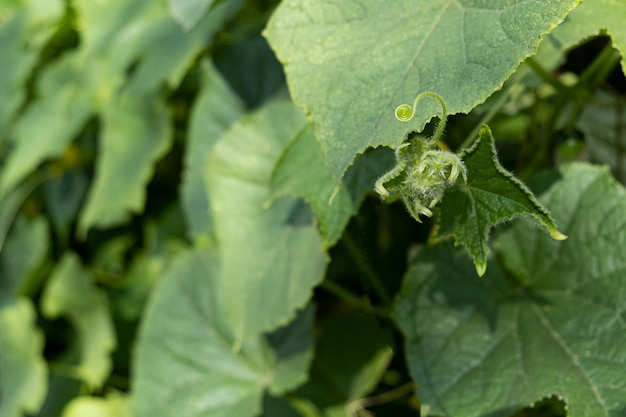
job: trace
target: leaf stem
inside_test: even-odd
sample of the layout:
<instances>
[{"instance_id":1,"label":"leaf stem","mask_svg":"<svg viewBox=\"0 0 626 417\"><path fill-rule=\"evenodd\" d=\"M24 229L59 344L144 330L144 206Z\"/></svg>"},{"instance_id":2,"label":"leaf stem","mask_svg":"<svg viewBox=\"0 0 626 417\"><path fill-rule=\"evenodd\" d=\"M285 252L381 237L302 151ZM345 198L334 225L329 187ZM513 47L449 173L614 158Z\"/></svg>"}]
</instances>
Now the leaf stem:
<instances>
[{"instance_id":1,"label":"leaf stem","mask_svg":"<svg viewBox=\"0 0 626 417\"><path fill-rule=\"evenodd\" d=\"M609 42L591 63L581 74L579 78L579 85L583 85L587 86L596 85L603 81L606 77L613 69L620 59L619 53L613 49L613 45Z\"/></svg>"},{"instance_id":2,"label":"leaf stem","mask_svg":"<svg viewBox=\"0 0 626 417\"><path fill-rule=\"evenodd\" d=\"M322 413L320 411L310 400L293 395L289 394L285 396L285 400L290 404L292 408L299 412L299 414L305 417L322 417Z\"/></svg>"},{"instance_id":3,"label":"leaf stem","mask_svg":"<svg viewBox=\"0 0 626 417\"><path fill-rule=\"evenodd\" d=\"M362 410L373 406L385 404L416 390L417 386L412 380L406 383L386 392L377 395L356 400L350 403L347 408L350 413L355 414Z\"/></svg>"},{"instance_id":4,"label":"leaf stem","mask_svg":"<svg viewBox=\"0 0 626 417\"><path fill-rule=\"evenodd\" d=\"M470 146L474 141L477 137L482 126L487 123L499 112L501 108L506 102L509 98L511 89L503 92L493 105L489 107L489 109L473 129L467 136L459 148L459 152L464 149Z\"/></svg>"},{"instance_id":5,"label":"leaf stem","mask_svg":"<svg viewBox=\"0 0 626 417\"><path fill-rule=\"evenodd\" d=\"M366 312L386 319L390 318L389 312L384 309L372 305L367 298L360 297L347 290L335 282L328 280L322 281L321 287L325 290L348 304L361 309Z\"/></svg>"},{"instance_id":6,"label":"leaf stem","mask_svg":"<svg viewBox=\"0 0 626 417\"><path fill-rule=\"evenodd\" d=\"M386 288L381 279L371 266L361 250L348 233L346 233L342 239L342 242L359 270L365 276L376 292L383 304L387 306L391 304L391 298Z\"/></svg>"},{"instance_id":7,"label":"leaf stem","mask_svg":"<svg viewBox=\"0 0 626 417\"><path fill-rule=\"evenodd\" d=\"M588 101L588 98L593 95L598 85L602 83L619 62L620 56L613 48L610 42L584 71L579 78L579 85L583 86L585 93L580 96L577 101L574 109L571 113L565 126L566 133L572 133L581 113Z\"/></svg>"},{"instance_id":8,"label":"leaf stem","mask_svg":"<svg viewBox=\"0 0 626 417\"><path fill-rule=\"evenodd\" d=\"M570 94L570 89L564 84L556 77L544 69L532 56L526 59L526 63L541 80L547 84L551 85L555 90L561 94L567 95Z\"/></svg>"}]
</instances>

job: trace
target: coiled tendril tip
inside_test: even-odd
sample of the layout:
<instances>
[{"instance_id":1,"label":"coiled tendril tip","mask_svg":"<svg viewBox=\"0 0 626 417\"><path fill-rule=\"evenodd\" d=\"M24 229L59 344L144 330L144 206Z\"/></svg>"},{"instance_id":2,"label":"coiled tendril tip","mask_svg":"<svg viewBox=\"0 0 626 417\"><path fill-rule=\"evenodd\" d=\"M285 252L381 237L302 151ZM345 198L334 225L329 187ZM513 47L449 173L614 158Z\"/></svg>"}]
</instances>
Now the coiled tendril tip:
<instances>
[{"instance_id":1,"label":"coiled tendril tip","mask_svg":"<svg viewBox=\"0 0 626 417\"><path fill-rule=\"evenodd\" d=\"M415 113L413 108L410 105L406 104L402 104L395 109L395 116L399 121L403 121L404 122L409 121L413 117Z\"/></svg>"},{"instance_id":2,"label":"coiled tendril tip","mask_svg":"<svg viewBox=\"0 0 626 417\"><path fill-rule=\"evenodd\" d=\"M431 92L423 92L416 97L412 106L408 104L402 104L395 109L395 115L396 119L402 122L406 122L411 120L415 114L415 110L419 102L425 97L429 97L437 100L441 106L442 113L441 111L440 121L436 129L432 138L433 143L437 143L443 132L447 115L447 109L444 100L438 94Z\"/></svg>"}]
</instances>

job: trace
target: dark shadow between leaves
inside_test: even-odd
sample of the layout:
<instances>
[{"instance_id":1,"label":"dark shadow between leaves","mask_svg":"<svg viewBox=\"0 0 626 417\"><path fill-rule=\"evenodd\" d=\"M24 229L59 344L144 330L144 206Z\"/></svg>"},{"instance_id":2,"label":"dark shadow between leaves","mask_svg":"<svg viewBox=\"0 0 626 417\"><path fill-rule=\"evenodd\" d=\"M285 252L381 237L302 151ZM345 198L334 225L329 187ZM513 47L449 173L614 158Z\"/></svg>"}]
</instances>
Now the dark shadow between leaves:
<instances>
[{"instance_id":1,"label":"dark shadow between leaves","mask_svg":"<svg viewBox=\"0 0 626 417\"><path fill-rule=\"evenodd\" d=\"M294 227L307 227L313 225L314 216L313 212L309 204L302 199L298 199L292 206L288 216L285 222L288 225Z\"/></svg>"}]
</instances>

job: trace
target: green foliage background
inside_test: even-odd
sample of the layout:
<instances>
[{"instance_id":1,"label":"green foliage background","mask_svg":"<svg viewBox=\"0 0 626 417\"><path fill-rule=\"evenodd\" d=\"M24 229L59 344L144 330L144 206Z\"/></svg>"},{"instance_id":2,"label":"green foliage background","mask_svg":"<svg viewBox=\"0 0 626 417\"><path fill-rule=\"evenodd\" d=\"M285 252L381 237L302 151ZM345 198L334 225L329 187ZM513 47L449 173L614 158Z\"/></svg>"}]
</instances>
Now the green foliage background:
<instances>
[{"instance_id":1,"label":"green foliage background","mask_svg":"<svg viewBox=\"0 0 626 417\"><path fill-rule=\"evenodd\" d=\"M3 0L0 4L0 417L171 416L209 417L529 416L626 417L626 166L626 5L616 0L483 0L382 2L374 0ZM442 96L451 114L441 148L455 151L466 161L468 182L449 187L433 218L418 224L394 199L382 202L373 192L374 182L394 165L393 147L428 134L439 111L434 100L421 101L410 124L397 121L393 111L425 90Z\"/></svg>"}]
</instances>

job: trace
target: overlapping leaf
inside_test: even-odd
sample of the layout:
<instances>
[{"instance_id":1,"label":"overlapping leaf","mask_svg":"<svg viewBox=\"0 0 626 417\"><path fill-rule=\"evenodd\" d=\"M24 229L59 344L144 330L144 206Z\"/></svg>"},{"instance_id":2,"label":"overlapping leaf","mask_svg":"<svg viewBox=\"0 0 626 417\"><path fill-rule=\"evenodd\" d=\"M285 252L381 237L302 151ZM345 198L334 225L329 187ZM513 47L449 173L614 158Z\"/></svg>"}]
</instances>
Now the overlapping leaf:
<instances>
[{"instance_id":1,"label":"overlapping leaf","mask_svg":"<svg viewBox=\"0 0 626 417\"><path fill-rule=\"evenodd\" d=\"M0 417L22 417L24 412L35 413L39 410L44 400L47 387L47 376L46 363L43 357L43 338L39 330L35 328L36 312L30 300L19 298L8 304L0 306L0 400Z\"/></svg>"},{"instance_id":2,"label":"overlapping leaf","mask_svg":"<svg viewBox=\"0 0 626 417\"><path fill-rule=\"evenodd\" d=\"M132 417L129 397L121 394L110 394L104 398L84 397L78 397L72 400L64 410L62 417L83 417L87 416L92 417Z\"/></svg>"},{"instance_id":3,"label":"overlapping leaf","mask_svg":"<svg viewBox=\"0 0 626 417\"><path fill-rule=\"evenodd\" d=\"M356 213L365 193L373 188L374 181L388 168L392 161L392 153L381 150L367 153L359 158L347 173L342 185L338 189L325 163L323 154L319 144L315 139L313 131L309 128L301 132L287 148L276 166L272 175L272 188L276 196L289 195L298 196L303 198L310 203L319 220L325 246L330 247L339 239L350 217Z\"/></svg>"},{"instance_id":4,"label":"overlapping leaf","mask_svg":"<svg viewBox=\"0 0 626 417\"><path fill-rule=\"evenodd\" d=\"M615 100L621 100L605 94L597 94L591 102L586 105L576 125L585 135L586 149L591 160L596 163L607 164L611 167L615 175L622 181L626 180L626 154L621 150L626 149L626 132L621 125L626 118L626 109Z\"/></svg>"},{"instance_id":5,"label":"overlapping leaf","mask_svg":"<svg viewBox=\"0 0 626 417\"><path fill-rule=\"evenodd\" d=\"M374 0L347 0L339 3L334 0L288 0L282 2L269 23L266 34L285 68L292 97L310 115L333 177L338 181L357 154L369 146L399 145L408 132L417 128L439 110L433 105L425 104L417 110L414 123L401 124L393 117L396 106L411 102L422 91L432 91L444 98L451 113L466 112L485 99L505 81L523 59L533 53L541 35L555 26L577 4L577 0L534 1L516 0L457 1L435 0L412 2L382 2Z\"/></svg>"},{"instance_id":6,"label":"overlapping leaf","mask_svg":"<svg viewBox=\"0 0 626 417\"><path fill-rule=\"evenodd\" d=\"M210 212L207 191L204 182L203 168L209 153L213 145L232 124L244 114L243 105L210 62L204 62L202 72L202 89L196 102L190 119L189 134L185 159L185 164L187 171L182 189L182 202L189 224L190 232L195 241L214 234L214 227Z\"/></svg>"},{"instance_id":7,"label":"overlapping leaf","mask_svg":"<svg viewBox=\"0 0 626 417\"><path fill-rule=\"evenodd\" d=\"M79 259L73 254L67 254L58 264L45 290L42 300L42 311L48 317L53 318L63 315L67 316L78 332L81 354L81 358L78 370L80 376L91 387L100 387L109 375L112 367L111 353L116 345L115 333L108 308L108 303L105 293L95 286L92 276L81 267Z\"/></svg>"},{"instance_id":8,"label":"overlapping leaf","mask_svg":"<svg viewBox=\"0 0 626 417\"><path fill-rule=\"evenodd\" d=\"M581 5L569 14L565 20L550 36L558 45L564 48L569 48L579 43L592 36L602 34L607 34L611 36L614 47L618 49L622 57L621 64L624 73L626 74L626 26L623 24L626 19L626 3L619 0L585 0Z\"/></svg>"},{"instance_id":9,"label":"overlapping leaf","mask_svg":"<svg viewBox=\"0 0 626 417\"><path fill-rule=\"evenodd\" d=\"M188 30L194 27L207 11L213 3L213 0L168 0L169 10L173 18L181 24L184 28Z\"/></svg>"},{"instance_id":10,"label":"overlapping leaf","mask_svg":"<svg viewBox=\"0 0 626 417\"><path fill-rule=\"evenodd\" d=\"M100 112L103 116L103 148L107 151L100 153L93 197L81 221L82 232L94 225L107 226L124 219L131 212L141 207L144 202L143 190L152 172L153 163L162 155L171 136L165 127L170 124L159 95L163 84L176 85L181 79L198 52L214 34L241 6L242 0L226 1L211 9L192 30L186 31L172 19L162 2L128 2L116 0L112 2L81 2L76 5L81 18L81 41L78 48L67 53L51 64L37 80L38 98L27 109L17 123L12 133L13 147L0 178L0 195L7 192L44 160L59 156L89 119ZM126 190L118 196L111 192L111 185L118 185L121 178ZM114 159L120 155L132 156L135 160ZM123 134L135 134L143 140L128 137L122 138ZM158 140L145 140L153 134Z\"/></svg>"},{"instance_id":11,"label":"overlapping leaf","mask_svg":"<svg viewBox=\"0 0 626 417\"><path fill-rule=\"evenodd\" d=\"M154 416L175 417L182 415L193 417L209 416L218 417L252 417L260 412L263 395L266 390L279 395L303 382L312 356L312 340L311 329L313 313L311 308L302 311L292 323L267 337L262 335L237 341L225 314L227 299L222 298L220 289L226 278L220 274L216 253L206 250L189 253L176 260L156 291L147 312L139 341L135 370L134 409L136 417Z\"/></svg>"},{"instance_id":12,"label":"overlapping leaf","mask_svg":"<svg viewBox=\"0 0 626 417\"><path fill-rule=\"evenodd\" d=\"M0 69L0 144L9 122L26 96L26 90L22 88L36 63L39 49L47 39L54 27L54 23L62 15L63 5L60 0L36 0L23 2L6 2L0 6L0 61L3 65Z\"/></svg>"},{"instance_id":13,"label":"overlapping leaf","mask_svg":"<svg viewBox=\"0 0 626 417\"><path fill-rule=\"evenodd\" d=\"M45 220L40 217L30 220L20 216L15 221L5 244L0 252L0 305L6 302L10 302L17 296L22 293L32 275L41 264L48 250L49 243L48 226Z\"/></svg>"},{"instance_id":14,"label":"overlapping leaf","mask_svg":"<svg viewBox=\"0 0 626 417\"><path fill-rule=\"evenodd\" d=\"M437 240L453 235L457 244L464 245L473 259L479 275L484 274L487 266L487 245L489 230L497 224L522 216L531 218L548 231L553 238L561 240L566 237L559 232L550 214L536 199L523 183L502 167L497 158L493 137L488 126L483 126L475 144L461 155L468 171L468 179L466 183L446 193L444 199L439 207L440 211L437 228L432 240Z\"/></svg>"},{"instance_id":15,"label":"overlapping leaf","mask_svg":"<svg viewBox=\"0 0 626 417\"><path fill-rule=\"evenodd\" d=\"M523 225L515 225L496 239L496 247L505 269L494 262L482 278L477 278L470 262L448 244L424 249L413 262L396 305L397 320L407 339L407 354L412 376L419 386L421 400L435 415L456 416L505 416L548 395L558 395L566 401L569 417L622 416L626 408L624 393L626 389L626 318L623 309L626 298L626 257L623 246L626 241L626 194L623 188L611 178L606 169L582 165L572 165L562 170L561 177L542 198L570 237L565 242L556 242L540 231Z\"/></svg>"},{"instance_id":16,"label":"overlapping leaf","mask_svg":"<svg viewBox=\"0 0 626 417\"><path fill-rule=\"evenodd\" d=\"M240 120L214 145L207 162L206 177L215 227L221 255L223 281L222 298L235 301L226 304L224 308L238 339L268 331L290 320L296 309L303 306L311 296L312 288L322 280L327 259L321 248L323 244L314 225L309 207L301 201L293 198L283 198L270 205L271 194L270 183L273 168L286 146L306 125L304 115L289 102L278 101L269 103L256 113Z\"/></svg>"},{"instance_id":17,"label":"overlapping leaf","mask_svg":"<svg viewBox=\"0 0 626 417\"><path fill-rule=\"evenodd\" d=\"M99 160L96 166L95 180L90 189L79 223L79 232L84 234L91 225L108 226L125 221L130 212L140 212L144 204L146 195L145 186L150 179L155 161L167 151L172 132L167 110L164 105L151 97L135 96L111 103L104 111L103 118L102 144L99 154Z\"/></svg>"}]
</instances>

